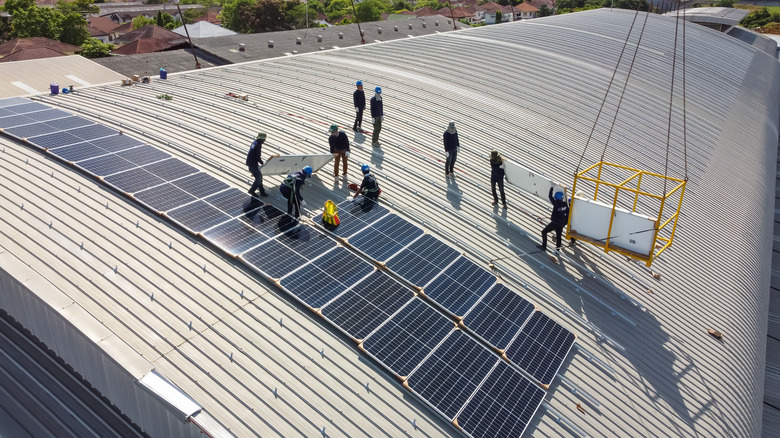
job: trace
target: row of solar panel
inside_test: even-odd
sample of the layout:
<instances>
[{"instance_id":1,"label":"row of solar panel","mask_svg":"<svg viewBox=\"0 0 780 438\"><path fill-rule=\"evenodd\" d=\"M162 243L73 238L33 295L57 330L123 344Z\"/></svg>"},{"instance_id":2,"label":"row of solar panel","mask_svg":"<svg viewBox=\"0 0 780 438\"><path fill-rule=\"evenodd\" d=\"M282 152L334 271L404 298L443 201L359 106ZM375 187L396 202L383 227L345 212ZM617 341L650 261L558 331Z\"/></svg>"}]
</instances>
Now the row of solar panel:
<instances>
[{"instance_id":1,"label":"row of solar panel","mask_svg":"<svg viewBox=\"0 0 780 438\"><path fill-rule=\"evenodd\" d=\"M19 139L24 132L28 142L75 164L197 234L229 253L240 257L249 265L277 282L291 295L314 310L361 344L361 348L398 376L407 378L406 385L442 414L472 436L518 436L543 400L544 392L473 339L454 329L453 322L423 302L408 288L315 229L298 223L282 212L222 182L157 149L114 131L70 114L55 114L45 105L23 101L11 106L0 100L0 127ZM461 265L473 264L449 247L376 203L343 205L342 225L331 231L375 259L386 259L389 267L429 294L439 289L444 303L449 277L438 275L456 260ZM466 316L474 321L468 328L484 326L486 334L508 336L509 330L495 328L519 323L515 319L492 315L514 301L526 310L519 313L543 317L532 305L501 285L495 285L495 292L483 296ZM550 381L560 365L548 367L538 349L547 333L538 331L517 334L516 339L527 339L530 353L526 371L543 364ZM460 397L452 400L450 393L426 389L427 374L460 385L458 379L468 379L470 385L459 391ZM450 339L469 344L470 351L479 351L477 364L472 353L442 357L437 352ZM49 131L51 125L70 126L69 131ZM375 245L377 236L393 245ZM430 253L448 255L442 258L428 257ZM381 219L380 227L374 229L373 223ZM433 285L440 276L441 288ZM94 126L89 132L80 128ZM486 310L476 312L481 304Z\"/></svg>"}]
</instances>

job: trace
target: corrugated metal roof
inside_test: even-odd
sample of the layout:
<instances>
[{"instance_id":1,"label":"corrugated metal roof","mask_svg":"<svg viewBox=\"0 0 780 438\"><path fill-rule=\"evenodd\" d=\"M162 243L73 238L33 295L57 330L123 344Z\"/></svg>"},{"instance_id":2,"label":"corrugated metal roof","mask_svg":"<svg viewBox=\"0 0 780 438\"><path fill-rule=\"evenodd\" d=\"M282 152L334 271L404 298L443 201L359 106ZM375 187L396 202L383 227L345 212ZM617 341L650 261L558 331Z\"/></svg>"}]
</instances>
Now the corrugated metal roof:
<instances>
[{"instance_id":1,"label":"corrugated metal roof","mask_svg":"<svg viewBox=\"0 0 780 438\"><path fill-rule=\"evenodd\" d=\"M353 134L352 181L357 179L355 163L370 162L381 179L383 202L459 247L480 263L494 260L502 279L578 335L579 349L571 354L549 392L547 404L530 425L534 435L570 435L573 426L591 436L758 436L761 430L771 245L775 172L780 69L776 60L728 36L694 26L687 26L687 112L688 185L674 246L653 264L652 271L637 263L584 246L564 250L559 265L533 251L550 206L536 198L510 190L509 210L490 208L488 151L496 147L507 157L564 182L575 170L634 14L618 10L593 11L171 75L168 80L126 88L111 86L84 89L75 95L42 98L44 102L92 116L167 149L238 186L248 184L243 155L257 130L267 131L266 153L303 153L327 150L327 125L350 126L354 117L351 100L354 80L383 88L385 112L381 149L371 148L363 134ZM446 435L455 433L345 340L263 281L189 236L76 173L4 139L3 170L3 220L12 227L0 234L2 246L43 271L174 382L238 435L315 435L323 425L329 435ZM664 172L674 20L651 14L605 158L625 165ZM302 193L312 207L348 195L345 180L333 180L323 171ZM444 181L441 136L449 120L456 120L462 144L454 180ZM683 176L681 100L674 100L669 175ZM592 164L599 158L608 127L600 124L583 162ZM72 258L66 246L87 241L90 257ZM249 93L248 103L224 96L227 92ZM711 327L727 335L721 343L705 333ZM59 238L53 239L42 224L56 222ZM102 276L117 264L122 278ZM618 84L628 71L627 62L618 69ZM155 99L162 92L175 96L170 102ZM266 186L275 187L281 178L267 177ZM607 113L618 102L614 95L607 100ZM239 351L237 362L229 362L228 353Z\"/></svg>"},{"instance_id":2,"label":"corrugated metal roof","mask_svg":"<svg viewBox=\"0 0 780 438\"><path fill-rule=\"evenodd\" d=\"M119 83L123 76L93 62L81 56L67 56L63 57L20 61L9 63L0 63L0 98L19 96L48 92L51 83L58 83L61 88L72 84L77 88L85 86L114 82Z\"/></svg>"}]
</instances>

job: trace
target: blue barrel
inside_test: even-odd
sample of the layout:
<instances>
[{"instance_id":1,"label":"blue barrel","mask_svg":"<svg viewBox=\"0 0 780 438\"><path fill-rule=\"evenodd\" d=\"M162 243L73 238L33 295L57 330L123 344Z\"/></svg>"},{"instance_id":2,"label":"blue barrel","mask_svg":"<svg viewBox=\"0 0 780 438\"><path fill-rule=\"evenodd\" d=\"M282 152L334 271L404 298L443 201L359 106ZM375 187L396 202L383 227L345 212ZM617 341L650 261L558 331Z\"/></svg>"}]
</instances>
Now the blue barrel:
<instances>
[{"instance_id":1,"label":"blue barrel","mask_svg":"<svg viewBox=\"0 0 780 438\"><path fill-rule=\"evenodd\" d=\"M160 79L165 80L163 79L167 79L167 70L166 70L163 68L161 68L160 71Z\"/></svg>"},{"instance_id":2,"label":"blue barrel","mask_svg":"<svg viewBox=\"0 0 780 438\"><path fill-rule=\"evenodd\" d=\"M52 95L56 95L59 94L59 85L55 83L51 83L53 84L50 84L50 90Z\"/></svg>"}]
</instances>

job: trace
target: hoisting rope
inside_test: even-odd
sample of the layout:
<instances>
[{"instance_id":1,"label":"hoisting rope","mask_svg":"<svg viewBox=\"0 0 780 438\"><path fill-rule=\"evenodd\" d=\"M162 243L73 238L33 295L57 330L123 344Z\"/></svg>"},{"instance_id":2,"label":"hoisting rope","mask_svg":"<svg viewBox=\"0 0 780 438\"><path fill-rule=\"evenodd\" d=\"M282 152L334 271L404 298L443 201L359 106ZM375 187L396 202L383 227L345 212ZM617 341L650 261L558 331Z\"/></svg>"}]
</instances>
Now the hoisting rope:
<instances>
[{"instance_id":1,"label":"hoisting rope","mask_svg":"<svg viewBox=\"0 0 780 438\"><path fill-rule=\"evenodd\" d=\"M606 91L600 107L589 135L584 149L580 157L575 171L575 175L579 173L579 169L593 135L594 132L610 91L612 85L616 75L626 47L637 17L638 16L639 8L637 8L630 28L628 32L622 49L614 71L611 78Z\"/></svg>"},{"instance_id":2,"label":"hoisting rope","mask_svg":"<svg viewBox=\"0 0 780 438\"><path fill-rule=\"evenodd\" d=\"M687 120L686 97L686 23L685 17L687 9L683 11L683 42L682 46L683 52L683 82L682 86L683 96L683 138L684 160L684 180L688 182L687 165Z\"/></svg>"}]
</instances>

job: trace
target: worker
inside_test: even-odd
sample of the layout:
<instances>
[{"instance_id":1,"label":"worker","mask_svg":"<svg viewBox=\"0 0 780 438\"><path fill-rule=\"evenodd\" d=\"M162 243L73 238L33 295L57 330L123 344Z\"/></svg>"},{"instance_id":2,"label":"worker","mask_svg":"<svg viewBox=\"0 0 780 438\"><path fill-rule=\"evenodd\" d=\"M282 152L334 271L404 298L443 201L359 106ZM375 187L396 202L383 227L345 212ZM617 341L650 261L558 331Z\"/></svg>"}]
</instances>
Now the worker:
<instances>
[{"instance_id":1,"label":"worker","mask_svg":"<svg viewBox=\"0 0 780 438\"><path fill-rule=\"evenodd\" d=\"M252 196L256 196L256 190L260 189L260 196L264 197L268 196L263 186L263 177L259 165L263 165L263 161L261 158L261 152L262 146L267 136L266 133L259 132L250 147L246 159L246 165L248 166L249 172L254 176L254 181L248 192Z\"/></svg>"},{"instance_id":2,"label":"worker","mask_svg":"<svg viewBox=\"0 0 780 438\"><path fill-rule=\"evenodd\" d=\"M312 176L312 166L305 166L303 169L287 176L280 186L280 192L288 201L287 214L291 216L293 207L295 208L294 218L300 218L300 208L305 206L306 204L301 195L300 192L301 187L306 179Z\"/></svg>"},{"instance_id":3,"label":"worker","mask_svg":"<svg viewBox=\"0 0 780 438\"><path fill-rule=\"evenodd\" d=\"M454 167L459 149L459 140L454 121L450 121L447 129L443 135L443 143L446 157L445 166L445 175L454 174Z\"/></svg>"},{"instance_id":4,"label":"worker","mask_svg":"<svg viewBox=\"0 0 780 438\"><path fill-rule=\"evenodd\" d=\"M367 164L362 164L361 169L364 176L361 185L356 192L353 198L354 201L362 193L366 199L367 198L376 202L381 192L378 182L375 176L370 173L370 166Z\"/></svg>"},{"instance_id":5,"label":"worker","mask_svg":"<svg viewBox=\"0 0 780 438\"><path fill-rule=\"evenodd\" d=\"M331 124L329 131L330 134L328 139L330 148L330 151L334 158L334 177L338 177L339 167L340 160L343 160L343 175L346 176L348 167L348 158L350 154L350 147L349 140L345 132L339 130L337 124Z\"/></svg>"},{"instance_id":6,"label":"worker","mask_svg":"<svg viewBox=\"0 0 780 438\"><path fill-rule=\"evenodd\" d=\"M561 191L557 191L553 195L553 187L550 187L548 197L553 206L552 212L550 217L551 221L542 231L542 244L537 246L540 250L546 251L547 233L554 230L556 233L556 250L559 250L561 246L561 236L563 228L568 223L569 209L569 205L564 198L564 193Z\"/></svg>"},{"instance_id":7,"label":"worker","mask_svg":"<svg viewBox=\"0 0 780 438\"><path fill-rule=\"evenodd\" d=\"M498 205L498 196L496 190L497 185L499 190L503 207L507 209L504 187L505 170L504 169L504 160L500 153L496 150L492 150L490 154L491 176L491 184L493 199L492 205Z\"/></svg>"},{"instance_id":8,"label":"worker","mask_svg":"<svg viewBox=\"0 0 780 438\"><path fill-rule=\"evenodd\" d=\"M356 113L356 117L353 126L353 131L362 131L362 124L363 114L365 107L366 102L365 98L365 94L363 90L363 83L359 79L356 83L357 90L353 92L353 101Z\"/></svg>"},{"instance_id":9,"label":"worker","mask_svg":"<svg viewBox=\"0 0 780 438\"><path fill-rule=\"evenodd\" d=\"M375 95L370 100L372 122L373 126L372 139L372 146L377 147L381 146L379 142L379 134L382 128L383 114L383 104L381 95L382 91L380 87L375 87Z\"/></svg>"}]
</instances>

